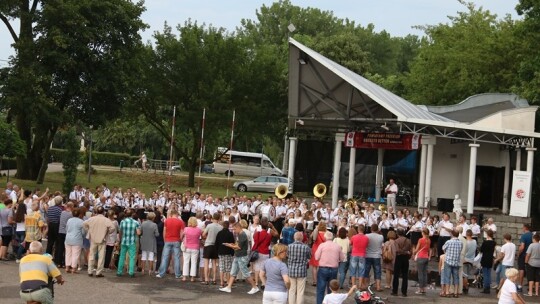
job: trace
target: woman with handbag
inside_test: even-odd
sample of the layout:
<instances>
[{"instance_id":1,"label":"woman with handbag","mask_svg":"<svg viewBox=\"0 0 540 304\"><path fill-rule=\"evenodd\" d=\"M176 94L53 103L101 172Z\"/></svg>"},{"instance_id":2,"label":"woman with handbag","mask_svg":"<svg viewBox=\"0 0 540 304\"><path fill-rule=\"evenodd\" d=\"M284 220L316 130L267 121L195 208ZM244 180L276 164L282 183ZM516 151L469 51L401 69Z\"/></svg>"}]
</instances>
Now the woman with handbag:
<instances>
[{"instance_id":1,"label":"woman with handbag","mask_svg":"<svg viewBox=\"0 0 540 304\"><path fill-rule=\"evenodd\" d=\"M429 231L426 227L422 231L422 237L418 240L416 248L413 252L417 266L418 277L419 289L414 293L423 295L426 293L427 281L428 266L429 260L429 253L431 244L429 236Z\"/></svg>"},{"instance_id":2,"label":"woman with handbag","mask_svg":"<svg viewBox=\"0 0 540 304\"><path fill-rule=\"evenodd\" d=\"M318 268L319 264L317 260L315 258L315 253L317 250L320 244L321 244L326 241L325 240L324 235L327 230L327 227L325 222L320 222L312 233L311 238L313 240L312 251L311 259L309 260L309 264L312 268L312 277L313 279L312 286L316 286L316 281Z\"/></svg>"},{"instance_id":3,"label":"woman with handbag","mask_svg":"<svg viewBox=\"0 0 540 304\"><path fill-rule=\"evenodd\" d=\"M12 200L9 199L4 202L5 208L0 210L0 220L2 236L2 244L0 248L0 260L4 261L8 261L7 256L7 249L13 238L14 230L12 225L16 223L13 219L13 209L12 211L13 204Z\"/></svg>"}]
</instances>

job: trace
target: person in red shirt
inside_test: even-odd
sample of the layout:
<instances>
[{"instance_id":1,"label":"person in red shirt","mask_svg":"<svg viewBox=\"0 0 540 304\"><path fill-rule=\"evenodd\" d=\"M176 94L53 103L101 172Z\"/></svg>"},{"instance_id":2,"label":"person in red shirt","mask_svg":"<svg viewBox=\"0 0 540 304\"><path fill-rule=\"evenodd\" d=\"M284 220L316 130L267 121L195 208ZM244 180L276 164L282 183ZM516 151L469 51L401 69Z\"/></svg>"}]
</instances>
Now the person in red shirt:
<instances>
[{"instance_id":1,"label":"person in red shirt","mask_svg":"<svg viewBox=\"0 0 540 304\"><path fill-rule=\"evenodd\" d=\"M362 282L361 278L364 272L365 259L366 255L366 251L369 241L368 237L364 233L365 228L364 225L359 225L358 230L358 234L354 235L350 240L351 246L352 248L350 266L350 274L352 282L352 286L356 284L356 278L358 278L358 288L361 288L361 284Z\"/></svg>"},{"instance_id":2,"label":"person in red shirt","mask_svg":"<svg viewBox=\"0 0 540 304\"><path fill-rule=\"evenodd\" d=\"M162 279L165 275L169 264L169 259L172 251L174 262L174 269L176 278L182 278L181 272L180 257L181 253L180 246L181 239L182 239L185 226L184 222L179 218L179 214L177 210L170 210L168 218L165 220L163 233L164 237L164 245L160 268L159 269L159 273L155 276Z\"/></svg>"},{"instance_id":3,"label":"person in red shirt","mask_svg":"<svg viewBox=\"0 0 540 304\"><path fill-rule=\"evenodd\" d=\"M261 220L261 230L254 233L253 240L254 238L252 250L257 250L259 253L259 257L253 265L253 269L255 273L255 286L258 286L259 276L259 272L262 270L265 263L269 258L270 254L270 245L273 237L278 237L279 234L275 227L269 221L265 216ZM261 287L264 288L264 286Z\"/></svg>"}]
</instances>

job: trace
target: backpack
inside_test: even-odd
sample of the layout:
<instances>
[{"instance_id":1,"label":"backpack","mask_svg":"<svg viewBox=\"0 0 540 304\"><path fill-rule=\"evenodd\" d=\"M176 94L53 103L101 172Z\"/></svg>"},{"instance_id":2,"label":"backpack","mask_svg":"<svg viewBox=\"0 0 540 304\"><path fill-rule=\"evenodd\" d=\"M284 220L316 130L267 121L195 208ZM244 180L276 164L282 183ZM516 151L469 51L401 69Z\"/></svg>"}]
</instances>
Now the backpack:
<instances>
[{"instance_id":1,"label":"backpack","mask_svg":"<svg viewBox=\"0 0 540 304\"><path fill-rule=\"evenodd\" d=\"M390 263L392 262L394 257L393 256L390 246L390 244L386 244L383 248L382 256L383 262Z\"/></svg>"}]
</instances>

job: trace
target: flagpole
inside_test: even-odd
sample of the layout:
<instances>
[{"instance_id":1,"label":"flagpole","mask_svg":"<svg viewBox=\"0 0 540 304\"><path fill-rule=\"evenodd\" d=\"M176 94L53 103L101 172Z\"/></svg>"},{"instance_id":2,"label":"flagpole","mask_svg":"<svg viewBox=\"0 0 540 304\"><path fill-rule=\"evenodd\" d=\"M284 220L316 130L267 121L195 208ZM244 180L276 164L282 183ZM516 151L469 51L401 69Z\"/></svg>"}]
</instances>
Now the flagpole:
<instances>
[{"instance_id":1,"label":"flagpole","mask_svg":"<svg viewBox=\"0 0 540 304\"><path fill-rule=\"evenodd\" d=\"M201 174L202 165L203 151L204 139L205 119L205 108L203 108L203 112L202 123L201 131L200 148L199 163L198 180L197 191L200 192Z\"/></svg>"},{"instance_id":2,"label":"flagpole","mask_svg":"<svg viewBox=\"0 0 540 304\"><path fill-rule=\"evenodd\" d=\"M228 162L227 186L226 195L228 198L229 194L229 190L231 170L231 165L232 155L230 154ZM235 110L233 110L233 114L231 130L231 134L229 150L232 151L233 147L234 130L235 122Z\"/></svg>"},{"instance_id":3,"label":"flagpole","mask_svg":"<svg viewBox=\"0 0 540 304\"><path fill-rule=\"evenodd\" d=\"M175 124L176 110L176 106L174 106L173 109L173 116L172 125L171 136L170 149L169 168L169 174L167 180L167 186L170 190L170 181L172 173L173 150L174 138Z\"/></svg>"}]
</instances>

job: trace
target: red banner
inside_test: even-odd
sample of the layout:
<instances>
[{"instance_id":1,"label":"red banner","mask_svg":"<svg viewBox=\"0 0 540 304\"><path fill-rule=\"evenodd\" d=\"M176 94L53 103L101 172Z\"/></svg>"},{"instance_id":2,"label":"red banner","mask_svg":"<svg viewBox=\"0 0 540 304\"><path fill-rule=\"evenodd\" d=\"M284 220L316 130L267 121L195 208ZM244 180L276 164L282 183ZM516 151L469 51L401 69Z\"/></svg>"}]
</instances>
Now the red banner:
<instances>
[{"instance_id":1,"label":"red banner","mask_svg":"<svg viewBox=\"0 0 540 304\"><path fill-rule=\"evenodd\" d=\"M345 143L345 147L369 149L376 149L381 148L391 150L418 150L420 143L421 135L417 134L407 134L385 133L375 133L353 132L346 133Z\"/></svg>"}]
</instances>

